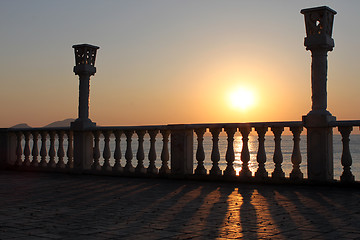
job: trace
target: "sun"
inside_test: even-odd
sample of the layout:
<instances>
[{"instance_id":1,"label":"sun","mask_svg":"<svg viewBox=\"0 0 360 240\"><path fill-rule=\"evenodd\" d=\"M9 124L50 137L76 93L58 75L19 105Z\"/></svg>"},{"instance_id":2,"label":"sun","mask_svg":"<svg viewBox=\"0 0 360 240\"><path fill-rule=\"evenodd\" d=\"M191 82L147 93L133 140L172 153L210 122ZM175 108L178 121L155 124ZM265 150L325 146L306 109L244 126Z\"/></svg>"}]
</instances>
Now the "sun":
<instances>
[{"instance_id":1,"label":"sun","mask_svg":"<svg viewBox=\"0 0 360 240\"><path fill-rule=\"evenodd\" d=\"M233 108L240 110L246 110L253 106L255 103L255 97L253 91L250 90L250 89L243 87L239 87L230 93L229 98L230 103Z\"/></svg>"}]
</instances>

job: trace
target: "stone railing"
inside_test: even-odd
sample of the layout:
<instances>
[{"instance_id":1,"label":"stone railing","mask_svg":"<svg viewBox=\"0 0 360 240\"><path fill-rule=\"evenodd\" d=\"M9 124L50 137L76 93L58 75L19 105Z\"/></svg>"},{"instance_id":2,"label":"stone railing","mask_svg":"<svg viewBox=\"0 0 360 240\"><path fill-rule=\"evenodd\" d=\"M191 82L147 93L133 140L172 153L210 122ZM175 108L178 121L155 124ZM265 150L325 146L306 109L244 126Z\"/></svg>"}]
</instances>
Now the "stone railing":
<instances>
[{"instance_id":1,"label":"stone railing","mask_svg":"<svg viewBox=\"0 0 360 240\"><path fill-rule=\"evenodd\" d=\"M20 170L68 172L111 175L189 178L202 179L224 179L261 182L292 182L307 181L307 176L300 169L302 162L302 157L300 149L300 137L303 130L303 122L273 122L206 124L165 125L153 126L97 127L82 130L81 134L90 134L91 157L89 161L74 167L74 153L83 151L83 149L74 149L74 130L70 128L47 128L1 129L1 153L2 167ZM341 134L343 148L341 158L334 161L341 161L343 171L339 179L343 182L354 182L355 178L351 171L352 159L349 144L350 134L354 126L360 126L360 121L338 121L330 123L330 127L337 128ZM292 134L292 153L284 160L282 150L282 135L284 130ZM241 136L242 145L240 154L241 168L238 173L234 167L235 154L234 147L234 135ZM257 136L257 150L253 149L252 157L256 159L256 169L250 170L249 165L250 158L249 143L249 137L250 133ZM273 147L270 152L265 148L265 133L271 134L274 140ZM205 154L204 145L204 136L207 134L211 136L211 154ZM226 150L219 148L219 134L225 134L227 139ZM285 173L282 166L283 162L292 164L291 172ZM265 164L273 164L274 168L270 173L266 168ZM219 161L226 162L226 169L220 169ZM225 154L220 154L221 150L225 150ZM268 160L270 154L273 159Z\"/></svg>"},{"instance_id":2,"label":"stone railing","mask_svg":"<svg viewBox=\"0 0 360 240\"><path fill-rule=\"evenodd\" d=\"M20 169L33 170L41 169L42 170L52 170L54 169L63 171L73 168L73 131L68 128L37 128L15 129L1 129L1 151L2 165L9 166ZM64 140L66 140L66 147L64 144Z\"/></svg>"},{"instance_id":3,"label":"stone railing","mask_svg":"<svg viewBox=\"0 0 360 240\"><path fill-rule=\"evenodd\" d=\"M359 119L354 121L338 121L330 123L330 126L334 127L338 127L337 128L341 135L342 139L342 146L341 163L343 170L341 177L340 175L340 180L343 182L354 182L355 178L351 170L352 162L352 158L350 148L350 135L353 130L353 127L360 127L360 123Z\"/></svg>"}]
</instances>

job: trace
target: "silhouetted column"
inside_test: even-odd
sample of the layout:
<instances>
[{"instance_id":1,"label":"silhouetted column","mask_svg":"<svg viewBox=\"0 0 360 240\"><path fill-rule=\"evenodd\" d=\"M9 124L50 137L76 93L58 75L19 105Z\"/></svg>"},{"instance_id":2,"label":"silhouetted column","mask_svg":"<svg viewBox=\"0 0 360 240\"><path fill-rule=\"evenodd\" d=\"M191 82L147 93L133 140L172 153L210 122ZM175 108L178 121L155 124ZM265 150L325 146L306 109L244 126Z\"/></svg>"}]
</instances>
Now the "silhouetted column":
<instances>
[{"instance_id":1,"label":"silhouetted column","mask_svg":"<svg viewBox=\"0 0 360 240\"><path fill-rule=\"evenodd\" d=\"M93 136L90 128L97 126L89 118L89 103L90 81L90 77L96 73L95 62L97 49L99 49L99 47L86 44L81 44L79 45L74 45L75 60L74 73L79 76L79 96L78 117L75 121L71 123L71 127L74 133L74 169L79 172L88 169L90 169L93 161Z\"/></svg>"},{"instance_id":2,"label":"silhouetted column","mask_svg":"<svg viewBox=\"0 0 360 240\"><path fill-rule=\"evenodd\" d=\"M22 152L21 145L21 136L22 136L21 132L13 133L15 132L9 132L8 129L4 128L0 128L0 169L4 169L9 166L7 165L12 165L16 164L18 158L19 164L20 165L22 164L21 159ZM20 156L17 155L18 151L18 147L20 151ZM20 143L20 145L17 144Z\"/></svg>"},{"instance_id":3,"label":"silhouetted column","mask_svg":"<svg viewBox=\"0 0 360 240\"><path fill-rule=\"evenodd\" d=\"M79 96L78 115L78 119L76 119L75 124L76 126L87 127L91 127L96 125L90 121L89 116L89 104L90 82L90 77L96 73L95 61L97 49L99 49L99 47L87 44L82 44L73 46L75 55L75 60L74 73L79 76Z\"/></svg>"},{"instance_id":4,"label":"silhouetted column","mask_svg":"<svg viewBox=\"0 0 360 240\"><path fill-rule=\"evenodd\" d=\"M171 125L171 174L179 174L181 175L186 174L193 174L193 129L188 129L183 125Z\"/></svg>"},{"instance_id":5,"label":"silhouetted column","mask_svg":"<svg viewBox=\"0 0 360 240\"><path fill-rule=\"evenodd\" d=\"M307 144L308 178L311 180L324 181L333 180L333 153L332 149L333 145L333 136L332 127L329 127L329 123L336 120L327 110L327 52L333 50L334 45L334 41L331 36L332 36L333 19L336 12L326 6L300 10L303 15L304 13L306 30L307 35L304 42L306 49L311 51L312 55L311 74L312 98L312 109L303 119L304 125L307 129Z\"/></svg>"}]
</instances>

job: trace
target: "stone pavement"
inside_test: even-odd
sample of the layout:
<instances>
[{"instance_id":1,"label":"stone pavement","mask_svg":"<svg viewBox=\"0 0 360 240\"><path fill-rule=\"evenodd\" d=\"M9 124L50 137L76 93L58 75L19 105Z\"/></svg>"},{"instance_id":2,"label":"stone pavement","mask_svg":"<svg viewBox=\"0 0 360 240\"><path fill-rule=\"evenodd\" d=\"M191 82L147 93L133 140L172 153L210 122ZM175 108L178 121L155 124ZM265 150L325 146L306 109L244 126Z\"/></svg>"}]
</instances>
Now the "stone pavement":
<instances>
[{"instance_id":1,"label":"stone pavement","mask_svg":"<svg viewBox=\"0 0 360 240\"><path fill-rule=\"evenodd\" d=\"M205 239L311 239L360 239L360 189L335 186L310 186L264 185L159 179L148 179L48 173L0 171L0 239Z\"/></svg>"}]
</instances>

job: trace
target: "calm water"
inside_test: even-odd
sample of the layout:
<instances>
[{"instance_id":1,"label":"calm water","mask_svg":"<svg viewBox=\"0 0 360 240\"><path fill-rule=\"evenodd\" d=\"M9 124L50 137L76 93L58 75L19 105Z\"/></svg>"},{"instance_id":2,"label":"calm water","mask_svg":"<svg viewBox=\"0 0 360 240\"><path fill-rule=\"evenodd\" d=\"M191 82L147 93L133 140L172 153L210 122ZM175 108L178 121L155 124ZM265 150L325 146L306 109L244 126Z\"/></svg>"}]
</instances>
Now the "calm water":
<instances>
[{"instance_id":1,"label":"calm water","mask_svg":"<svg viewBox=\"0 0 360 240\"><path fill-rule=\"evenodd\" d=\"M360 135L351 135L350 148L353 162L352 167L352 171L356 179L360 179ZM286 174L287 177L292 169L291 157L293 146L292 136L284 135L281 140L283 159L283 170ZM342 172L341 160L342 148L341 135L334 135L334 174L336 179L340 179ZM270 135L265 137L265 147L267 159L265 166L270 175L274 168L273 158L274 148L274 137ZM257 168L256 153L257 155L258 143L257 136L249 136L249 142L250 160L249 164L250 170L254 173ZM242 143L240 134L235 136L234 146L235 154L235 159L234 166L238 174L241 169L241 165L240 154L241 156ZM205 136L204 139L205 161L205 168L209 171L211 168L212 164L210 159L212 147L212 143L211 136ZM219 146L221 158L219 164L221 170L225 170L226 166L225 156L227 145L227 136L219 136ZM300 145L302 157L301 170L304 174L307 178L306 161L307 163L306 148L306 134L301 137ZM159 134L156 140L156 151L157 155L156 166L160 168L161 164L160 155L161 155L162 143L161 135ZM150 146L149 138L145 136L144 143L145 157L144 164L146 168L148 165L147 156ZM137 163L136 158L137 144L137 139L133 138L132 144L133 156L133 166L135 167ZM126 148L126 142L124 136L121 139L121 145L122 157L121 162L124 167L125 161L124 156ZM196 139L194 136L194 170L196 167L196 160L195 156L197 145ZM112 155L115 147L115 141L112 139L110 144ZM103 139L101 139L100 146L101 153L103 150ZM114 160L112 156L111 160L111 164L114 165Z\"/></svg>"}]
</instances>

